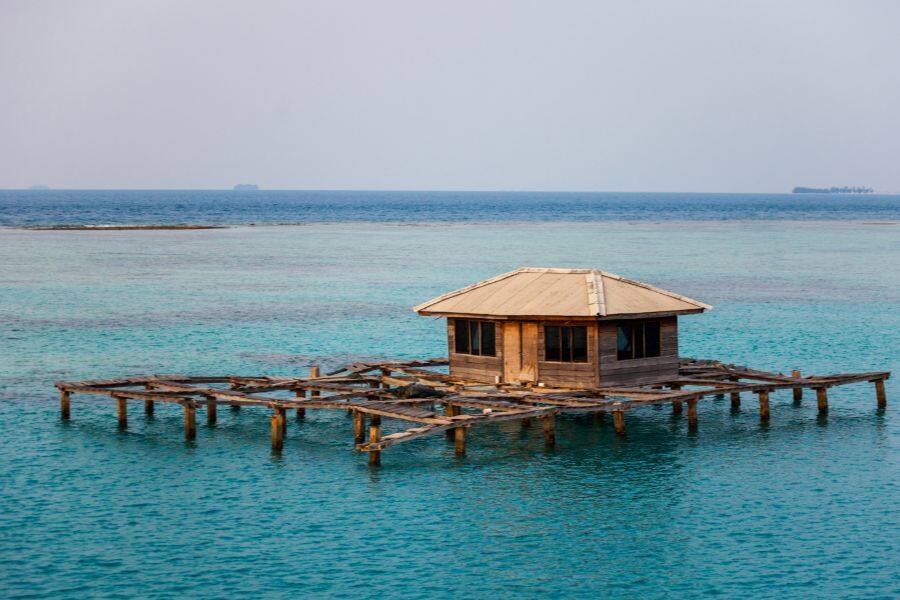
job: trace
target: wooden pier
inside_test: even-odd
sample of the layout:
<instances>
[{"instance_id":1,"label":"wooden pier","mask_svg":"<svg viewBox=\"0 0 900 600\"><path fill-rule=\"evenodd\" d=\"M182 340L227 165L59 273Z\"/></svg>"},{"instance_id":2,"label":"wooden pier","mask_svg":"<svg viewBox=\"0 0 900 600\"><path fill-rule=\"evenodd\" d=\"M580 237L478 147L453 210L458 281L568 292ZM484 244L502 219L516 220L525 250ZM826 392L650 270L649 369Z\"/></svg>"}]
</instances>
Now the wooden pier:
<instances>
[{"instance_id":1,"label":"wooden pier","mask_svg":"<svg viewBox=\"0 0 900 600\"><path fill-rule=\"evenodd\" d=\"M153 415L155 402L177 403L183 407L185 439L196 439L196 408L204 407L208 425L215 424L219 405L229 405L235 411L243 407L261 407L271 411L271 443L273 452L281 452L287 432L288 409L295 409L299 427L309 409L343 410L353 415L352 448L369 454L369 465L381 465L381 452L390 446L445 431L459 456L466 454L466 432L471 427L500 421L519 420L525 428L539 417L547 446L555 445L556 438L555 415L612 413L615 433L626 435L626 412L645 406L671 403L674 415L686 412L689 430L698 428L697 404L702 399L730 394L732 411L740 410L741 395L756 394L760 418L763 423L771 421L770 392L792 389L794 404L801 403L804 389L815 390L819 415L828 414L828 390L837 386L862 382L874 383L877 409L886 408L885 382L890 372L875 372L803 377L798 370L789 375L766 372L711 360L681 359L678 376L627 387L570 388L506 383L487 384L462 379L433 370L448 364L446 358L414 361L390 361L355 363L321 376L316 366L307 378L275 377L157 375L104 380L58 382L61 418L70 420L72 394L88 394L114 399L119 428L127 429L129 401L143 402L145 415ZM405 422L412 427L386 436L382 434L382 418Z\"/></svg>"}]
</instances>

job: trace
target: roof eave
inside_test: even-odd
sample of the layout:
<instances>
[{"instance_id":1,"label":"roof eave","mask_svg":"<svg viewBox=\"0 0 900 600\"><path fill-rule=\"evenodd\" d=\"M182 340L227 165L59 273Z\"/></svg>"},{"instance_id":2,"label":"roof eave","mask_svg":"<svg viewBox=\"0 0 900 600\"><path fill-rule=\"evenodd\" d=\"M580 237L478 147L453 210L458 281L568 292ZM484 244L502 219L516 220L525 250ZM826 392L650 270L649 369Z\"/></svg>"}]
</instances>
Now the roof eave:
<instances>
[{"instance_id":1,"label":"roof eave","mask_svg":"<svg viewBox=\"0 0 900 600\"><path fill-rule=\"evenodd\" d=\"M414 311L421 316L433 317L464 318L495 320L515 320L519 321L550 320L579 320L583 321L600 320L604 321L630 319L663 317L702 313L708 310L707 308L688 309L639 313L625 313L602 315L499 315L475 313L435 311L424 309Z\"/></svg>"}]
</instances>

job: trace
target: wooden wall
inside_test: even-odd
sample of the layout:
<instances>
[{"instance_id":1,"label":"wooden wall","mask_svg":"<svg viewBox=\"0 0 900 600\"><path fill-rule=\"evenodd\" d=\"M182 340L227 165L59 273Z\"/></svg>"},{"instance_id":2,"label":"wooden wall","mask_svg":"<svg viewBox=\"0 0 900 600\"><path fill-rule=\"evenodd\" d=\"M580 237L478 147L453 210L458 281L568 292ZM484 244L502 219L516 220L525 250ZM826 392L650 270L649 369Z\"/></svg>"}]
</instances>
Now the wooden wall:
<instances>
[{"instance_id":1,"label":"wooden wall","mask_svg":"<svg viewBox=\"0 0 900 600\"><path fill-rule=\"evenodd\" d=\"M660 335L661 355L657 357L619 361L616 352L617 321L553 322L541 322L538 327L537 346L537 367L536 380L549 386L556 385L581 388L638 384L662 378L673 378L679 376L677 316L660 318ZM448 350L451 375L472 381L494 383L497 377L504 378L503 355L503 322L496 322L496 356L490 357L454 353L455 335L454 319L447 318ZM586 325L588 329L588 362L584 363L545 361L544 325Z\"/></svg>"},{"instance_id":2,"label":"wooden wall","mask_svg":"<svg viewBox=\"0 0 900 600\"><path fill-rule=\"evenodd\" d=\"M495 357L460 354L455 353L455 319L447 318L448 344L448 355L450 359L450 374L456 377L477 382L494 383L496 376L503 376L503 334L502 323L495 323Z\"/></svg>"},{"instance_id":3,"label":"wooden wall","mask_svg":"<svg viewBox=\"0 0 900 600\"><path fill-rule=\"evenodd\" d=\"M677 377L679 372L677 316L660 318L660 356L648 358L619 361L617 357L617 321L600 321L600 386L638 384L665 377L672 378Z\"/></svg>"},{"instance_id":4,"label":"wooden wall","mask_svg":"<svg viewBox=\"0 0 900 600\"><path fill-rule=\"evenodd\" d=\"M538 328L537 353L538 358L537 375L537 381L550 385L584 388L596 387L598 383L599 372L598 367L598 324L595 320L585 322L541 322ZM588 363L545 361L545 342L544 329L546 325L586 326L588 335Z\"/></svg>"}]
</instances>

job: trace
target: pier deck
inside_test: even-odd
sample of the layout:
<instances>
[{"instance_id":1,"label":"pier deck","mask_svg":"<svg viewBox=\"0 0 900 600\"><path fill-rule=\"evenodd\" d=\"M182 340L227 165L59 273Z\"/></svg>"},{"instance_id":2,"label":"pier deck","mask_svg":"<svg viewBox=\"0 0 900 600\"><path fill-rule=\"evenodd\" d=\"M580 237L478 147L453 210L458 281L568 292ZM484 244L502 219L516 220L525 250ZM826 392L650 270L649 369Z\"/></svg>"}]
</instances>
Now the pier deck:
<instances>
[{"instance_id":1,"label":"pier deck","mask_svg":"<svg viewBox=\"0 0 900 600\"><path fill-rule=\"evenodd\" d=\"M555 445L555 416L559 414L612 413L616 434L626 435L625 412L648 405L671 403L673 412L681 415L686 404L689 429L697 428L697 402L704 398L729 394L733 410L740 406L741 394L756 394L761 422L770 421L769 393L778 390L792 389L794 403L801 403L804 389L815 390L819 414L828 414L828 391L831 387L861 382L874 383L877 409L886 408L885 381L891 376L887 371L802 377L797 370L790 375L762 371L712 360L681 359L679 376L634 387L605 387L582 389L501 383L490 385L468 381L432 370L447 365L446 358L408 361L357 362L320 376L318 367L312 367L308 377L152 375L119 379L57 382L62 419L70 419L72 394L91 394L115 399L119 426L127 429L129 401L143 401L145 414L152 415L156 401L183 405L185 438L196 438L196 408L204 407L208 424L216 423L218 405L229 405L235 410L251 406L271 409L271 441L273 451L281 452L287 430L288 410L295 410L299 422L310 409L346 410L353 415L353 448L369 454L369 464L379 465L384 448L443 431L453 440L457 455L465 454L467 428L496 421L519 420L526 426L535 418L541 418L546 444ZM410 423L410 429L382 436L381 419L392 419Z\"/></svg>"}]
</instances>

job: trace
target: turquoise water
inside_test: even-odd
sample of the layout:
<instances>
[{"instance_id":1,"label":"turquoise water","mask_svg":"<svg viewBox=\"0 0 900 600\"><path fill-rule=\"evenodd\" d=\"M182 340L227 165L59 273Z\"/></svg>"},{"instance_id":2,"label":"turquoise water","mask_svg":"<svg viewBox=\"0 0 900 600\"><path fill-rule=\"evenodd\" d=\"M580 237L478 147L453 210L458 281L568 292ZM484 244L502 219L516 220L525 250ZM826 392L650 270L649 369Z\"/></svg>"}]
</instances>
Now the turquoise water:
<instances>
[{"instance_id":1,"label":"turquoise water","mask_svg":"<svg viewBox=\"0 0 900 600\"><path fill-rule=\"evenodd\" d=\"M726 400L701 402L696 435L666 409L647 408L628 413L629 437L617 440L610 426L571 416L558 420L557 449L545 451L540 431L503 423L472 430L466 458L457 459L442 436L426 438L387 450L377 471L352 450L352 423L343 414L312 412L302 425L290 420L284 453L271 456L265 411L220 412L219 425L209 429L200 416L197 442L183 441L180 408L162 406L150 421L135 404L127 432L117 431L112 402L75 395L72 422L60 423L52 381L153 372L303 374L311 363L331 366L366 356L418 357L444 354L444 322L415 316L408 307L441 292L520 266L593 266L645 280L711 303L712 313L682 318L682 354L751 364L761 368L825 373L900 368L900 226L838 221L688 221L508 223L353 223L167 232L41 232L0 229L0 588L8 597L222 597L226 596L489 597L895 597L900 595L900 416L900 385L888 380L888 411L879 414L870 383L834 389L828 420L818 419L813 398L794 408L788 391L772 395L772 424L761 428L751 397L734 416Z\"/></svg>"},{"instance_id":2,"label":"turquoise water","mask_svg":"<svg viewBox=\"0 0 900 600\"><path fill-rule=\"evenodd\" d=\"M519 221L545 223L549 221L774 220L900 220L900 195L651 193L577 192L472 192L267 190L253 191L199 190L0 190L0 226L139 224L248 224L346 222L436 223Z\"/></svg>"}]
</instances>

